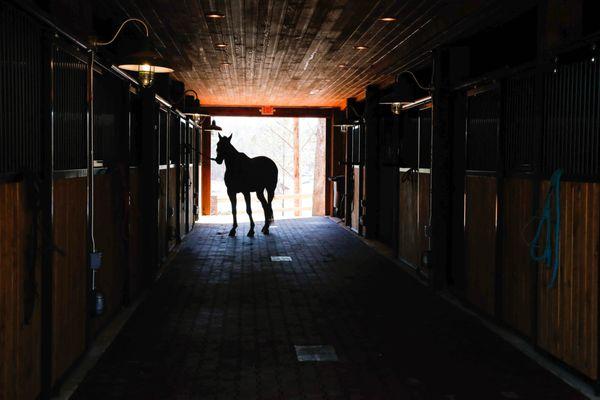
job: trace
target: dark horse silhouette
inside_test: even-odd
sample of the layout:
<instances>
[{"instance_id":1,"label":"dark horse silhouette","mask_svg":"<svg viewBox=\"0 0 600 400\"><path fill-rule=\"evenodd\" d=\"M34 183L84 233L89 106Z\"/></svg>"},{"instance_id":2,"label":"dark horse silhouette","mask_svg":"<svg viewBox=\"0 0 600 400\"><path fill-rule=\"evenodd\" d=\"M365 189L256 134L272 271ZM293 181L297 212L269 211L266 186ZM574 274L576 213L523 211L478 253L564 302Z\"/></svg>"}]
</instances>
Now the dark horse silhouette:
<instances>
[{"instance_id":1,"label":"dark horse silhouette","mask_svg":"<svg viewBox=\"0 0 600 400\"><path fill-rule=\"evenodd\" d=\"M250 192L255 192L263 208L265 216L265 224L261 231L265 234L269 234L269 227L274 220L273 211L271 206L278 178L278 168L270 158L262 156L253 158L249 158L246 154L237 151L231 143L232 134L228 137L219 135L219 140L217 144L217 156L214 160L220 165L225 160L226 170L224 178L232 208L233 220L233 226L228 236L235 236L238 225L237 220L236 197L237 193L243 193L246 205L246 210L250 220L250 229L247 235L253 237L255 224L252 217ZM265 189L267 193L267 199L264 194Z\"/></svg>"}]
</instances>

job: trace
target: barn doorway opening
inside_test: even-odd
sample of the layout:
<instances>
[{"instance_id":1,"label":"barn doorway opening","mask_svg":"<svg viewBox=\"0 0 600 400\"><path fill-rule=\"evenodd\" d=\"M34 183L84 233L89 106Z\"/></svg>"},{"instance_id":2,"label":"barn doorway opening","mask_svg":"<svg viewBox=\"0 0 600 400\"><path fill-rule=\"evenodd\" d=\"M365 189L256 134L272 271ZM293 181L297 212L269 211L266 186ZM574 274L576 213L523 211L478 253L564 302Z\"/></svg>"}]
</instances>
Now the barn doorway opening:
<instances>
[{"instance_id":1,"label":"barn doorway opening","mask_svg":"<svg viewBox=\"0 0 600 400\"><path fill-rule=\"evenodd\" d=\"M250 157L265 156L271 158L277 166L279 171L277 187L272 205L275 219L325 215L326 118L288 117L216 117L218 125L222 128L222 132L212 132L211 143L211 153L213 158L216 154L216 144L220 135L233 135L231 142L236 149ZM224 181L225 163L219 165L213 162L211 166L211 216L231 216L231 207ZM264 214L260 203L255 194L251 194L254 220L264 220ZM243 221L247 218L242 194L238 194L238 220Z\"/></svg>"}]
</instances>

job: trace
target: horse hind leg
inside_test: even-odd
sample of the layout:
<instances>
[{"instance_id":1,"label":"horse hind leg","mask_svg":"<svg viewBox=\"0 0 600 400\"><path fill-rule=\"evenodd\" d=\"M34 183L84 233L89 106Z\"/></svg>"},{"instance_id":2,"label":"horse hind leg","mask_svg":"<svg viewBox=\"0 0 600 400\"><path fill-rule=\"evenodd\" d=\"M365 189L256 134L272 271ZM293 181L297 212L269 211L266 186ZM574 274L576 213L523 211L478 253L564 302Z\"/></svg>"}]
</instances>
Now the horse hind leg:
<instances>
[{"instance_id":1,"label":"horse hind leg","mask_svg":"<svg viewBox=\"0 0 600 400\"><path fill-rule=\"evenodd\" d=\"M245 192L243 193L246 205L246 210L250 220L250 229L247 235L247 236L252 237L253 237L255 232L254 231L255 224L253 220L251 206L251 199L250 194L249 192Z\"/></svg>"},{"instance_id":2,"label":"horse hind leg","mask_svg":"<svg viewBox=\"0 0 600 400\"><path fill-rule=\"evenodd\" d=\"M267 197L268 211L269 215L268 218L270 224L274 222L274 215L272 207L272 202L274 197L275 187L271 187L273 188L267 188L267 192L268 198Z\"/></svg>"},{"instance_id":3,"label":"horse hind leg","mask_svg":"<svg viewBox=\"0 0 600 400\"><path fill-rule=\"evenodd\" d=\"M264 212L265 218L265 224L262 229L261 232L266 235L270 234L269 233L270 220L269 211L269 207L266 199L263 192L264 188L263 190L258 190L256 193L257 197L259 200L262 206Z\"/></svg>"}]
</instances>

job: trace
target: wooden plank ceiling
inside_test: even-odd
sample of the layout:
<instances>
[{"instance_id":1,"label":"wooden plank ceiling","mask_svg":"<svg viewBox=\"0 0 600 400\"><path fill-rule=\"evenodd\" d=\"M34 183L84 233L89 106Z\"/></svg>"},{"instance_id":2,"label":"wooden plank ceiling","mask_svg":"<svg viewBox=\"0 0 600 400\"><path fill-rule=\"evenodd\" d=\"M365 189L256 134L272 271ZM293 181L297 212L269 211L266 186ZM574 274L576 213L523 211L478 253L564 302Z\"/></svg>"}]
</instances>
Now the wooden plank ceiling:
<instances>
[{"instance_id":1,"label":"wooden plank ceiling","mask_svg":"<svg viewBox=\"0 0 600 400\"><path fill-rule=\"evenodd\" d=\"M335 0L114 0L122 16L137 17L149 22L153 43L175 69L175 78L185 82L186 88L196 90L203 105L250 106L270 105L281 106L340 106L347 97L360 96L367 84L388 84L397 73L407 67L407 63L428 57L422 52L463 32L485 14L493 13L497 1L406 0L402 1ZM222 13L225 18L211 19L206 16L211 11ZM396 18L390 22L381 21L383 17ZM362 51L356 46L366 46Z\"/></svg>"}]
</instances>

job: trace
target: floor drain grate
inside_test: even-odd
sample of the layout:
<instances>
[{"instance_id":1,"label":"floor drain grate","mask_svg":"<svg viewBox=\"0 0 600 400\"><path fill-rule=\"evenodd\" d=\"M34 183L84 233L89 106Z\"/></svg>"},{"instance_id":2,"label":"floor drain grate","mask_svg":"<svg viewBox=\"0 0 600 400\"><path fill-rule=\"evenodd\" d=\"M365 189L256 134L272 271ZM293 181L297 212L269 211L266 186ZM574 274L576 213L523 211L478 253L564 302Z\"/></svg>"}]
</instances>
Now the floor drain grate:
<instances>
[{"instance_id":1,"label":"floor drain grate","mask_svg":"<svg viewBox=\"0 0 600 400\"><path fill-rule=\"evenodd\" d=\"M289 256L272 256L270 257L272 262L291 262L292 260L293 259Z\"/></svg>"},{"instance_id":2,"label":"floor drain grate","mask_svg":"<svg viewBox=\"0 0 600 400\"><path fill-rule=\"evenodd\" d=\"M334 361L339 361L333 346L325 345L314 345L312 346L294 346L297 356L298 361L303 362L315 361L319 362Z\"/></svg>"}]
</instances>

